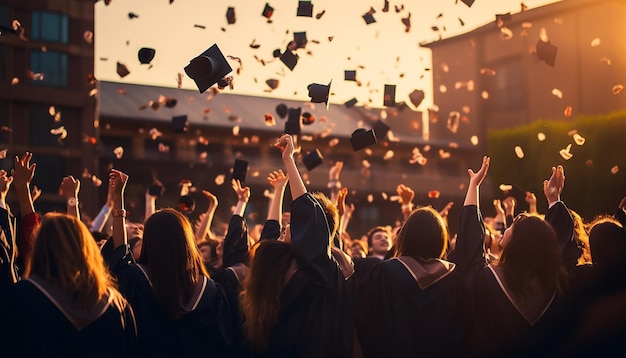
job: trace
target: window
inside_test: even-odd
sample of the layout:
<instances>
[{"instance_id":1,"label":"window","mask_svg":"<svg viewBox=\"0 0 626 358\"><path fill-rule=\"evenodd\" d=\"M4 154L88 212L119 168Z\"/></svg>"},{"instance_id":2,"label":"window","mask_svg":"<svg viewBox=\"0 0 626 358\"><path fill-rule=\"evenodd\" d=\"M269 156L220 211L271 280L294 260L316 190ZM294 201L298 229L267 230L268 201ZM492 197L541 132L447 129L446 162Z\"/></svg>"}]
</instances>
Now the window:
<instances>
[{"instance_id":1,"label":"window","mask_svg":"<svg viewBox=\"0 0 626 358\"><path fill-rule=\"evenodd\" d=\"M31 39L51 42L66 43L68 42L68 19L66 15L59 13L40 11L34 11L32 14L32 20Z\"/></svg>"},{"instance_id":2,"label":"window","mask_svg":"<svg viewBox=\"0 0 626 358\"><path fill-rule=\"evenodd\" d=\"M132 139L129 137L121 137L105 136L101 136L100 143L102 144L103 148L101 155L102 158L107 158L111 159L116 157L114 150L118 147L123 147L123 154L122 158L128 159L132 157Z\"/></svg>"},{"instance_id":3,"label":"window","mask_svg":"<svg viewBox=\"0 0 626 358\"><path fill-rule=\"evenodd\" d=\"M29 108L29 123L28 127L29 135L29 145L37 147L59 148L63 146L64 141L70 140L67 138L63 141L59 141L60 135L51 134L51 129L58 129L63 125L68 132L70 129L62 118L58 123L50 116L48 107L39 105L31 105ZM63 109L57 107L56 110L63 113Z\"/></svg>"},{"instance_id":4,"label":"window","mask_svg":"<svg viewBox=\"0 0 626 358\"><path fill-rule=\"evenodd\" d=\"M498 63L488 67L495 69L497 75L492 77L487 77L485 82L489 95L488 105L491 110L498 111L503 111L521 109L526 105L526 85L524 76L525 72L523 66L522 59L516 58L504 62Z\"/></svg>"},{"instance_id":5,"label":"window","mask_svg":"<svg viewBox=\"0 0 626 358\"><path fill-rule=\"evenodd\" d=\"M7 5L5 4L0 4L0 24L2 24L6 26L9 26L10 25L9 16L9 10Z\"/></svg>"},{"instance_id":6,"label":"window","mask_svg":"<svg viewBox=\"0 0 626 358\"><path fill-rule=\"evenodd\" d=\"M34 160L37 164L36 174L33 179L32 184L35 185L45 193L56 193L62 180L67 174L67 163L65 158L58 156L37 154L34 158ZM38 209L42 209L38 203Z\"/></svg>"},{"instance_id":7,"label":"window","mask_svg":"<svg viewBox=\"0 0 626 358\"><path fill-rule=\"evenodd\" d=\"M29 81L31 85L43 85L59 87L67 87L68 67L68 58L67 54L53 51L44 52L31 52L30 65L31 70L36 73L41 73L44 75L43 79L33 80Z\"/></svg>"}]
</instances>

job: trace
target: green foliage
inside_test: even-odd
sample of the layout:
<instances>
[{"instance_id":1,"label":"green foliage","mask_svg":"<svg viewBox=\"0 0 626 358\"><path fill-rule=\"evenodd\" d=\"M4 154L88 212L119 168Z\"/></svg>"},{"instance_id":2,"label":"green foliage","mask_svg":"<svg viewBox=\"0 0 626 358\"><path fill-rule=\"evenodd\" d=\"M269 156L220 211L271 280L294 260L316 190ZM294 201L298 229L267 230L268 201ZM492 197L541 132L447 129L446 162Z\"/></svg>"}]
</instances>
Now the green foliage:
<instances>
[{"instance_id":1,"label":"green foliage","mask_svg":"<svg viewBox=\"0 0 626 358\"><path fill-rule=\"evenodd\" d=\"M519 185L522 189L536 193L539 212L545 212L547 206L543 192L543 180L550 178L552 166L563 165L565 169L566 182L562 198L569 208L575 210L586 220L593 219L597 214L613 213L619 202L626 194L626 111L604 115L590 116L581 116L572 121L552 121L540 120L526 126L489 133L489 154L491 158L490 175L493 194L499 192L498 186L503 183ZM568 144L572 144L570 151L574 156L567 161L559 154L560 150L566 148ZM577 145L572 136L574 129L587 141L582 145ZM518 144L523 150L525 155L522 159L518 158L514 150ZM537 135L541 132L547 137L544 141L539 141ZM619 166L619 172L612 174L611 169L615 166ZM520 203L522 208L527 208L527 203Z\"/></svg>"}]
</instances>

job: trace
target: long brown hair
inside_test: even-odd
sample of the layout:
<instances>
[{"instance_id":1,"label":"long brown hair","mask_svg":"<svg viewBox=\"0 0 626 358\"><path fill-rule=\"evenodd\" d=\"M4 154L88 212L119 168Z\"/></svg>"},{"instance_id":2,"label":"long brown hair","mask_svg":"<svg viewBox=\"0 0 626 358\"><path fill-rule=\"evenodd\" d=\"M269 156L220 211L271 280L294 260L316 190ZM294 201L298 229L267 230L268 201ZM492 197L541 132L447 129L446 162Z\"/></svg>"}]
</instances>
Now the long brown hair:
<instances>
[{"instance_id":1,"label":"long brown hair","mask_svg":"<svg viewBox=\"0 0 626 358\"><path fill-rule=\"evenodd\" d=\"M151 215L144 225L143 243L139 263L147 267L157 300L163 308L170 319L175 320L181 316L183 307L193 295L196 285L203 275L209 277L195 243L191 225L187 218L177 211L172 209L163 209Z\"/></svg>"},{"instance_id":2,"label":"long brown hair","mask_svg":"<svg viewBox=\"0 0 626 358\"><path fill-rule=\"evenodd\" d=\"M449 235L444 220L437 211L430 207L420 207L412 212L400 229L397 236L393 257L402 256L406 256L428 258L441 258L445 256L449 241Z\"/></svg>"},{"instance_id":3,"label":"long brown hair","mask_svg":"<svg viewBox=\"0 0 626 358\"><path fill-rule=\"evenodd\" d=\"M244 330L249 343L258 348L265 348L271 329L278 321L278 315L280 308L280 295L286 283L286 274L294 258L291 245L284 242L272 240L262 240L253 248L250 269L243 285L243 289L240 295L240 307L245 319Z\"/></svg>"},{"instance_id":4,"label":"long brown hair","mask_svg":"<svg viewBox=\"0 0 626 358\"><path fill-rule=\"evenodd\" d=\"M125 302L115 287L114 281L105 265L99 249L87 227L79 220L74 217L57 213L48 213L43 218L39 226L34 233L34 245L32 255L26 267L25 276L36 276L59 287L64 294L74 299L82 307L87 308L94 305L107 294L114 294L114 298L119 308Z\"/></svg>"},{"instance_id":5,"label":"long brown hair","mask_svg":"<svg viewBox=\"0 0 626 358\"><path fill-rule=\"evenodd\" d=\"M316 199L322 208L326 217L328 223L328 227L331 239L334 237L338 229L339 217L337 206L324 194L320 192L314 192L310 195Z\"/></svg>"},{"instance_id":6,"label":"long brown hair","mask_svg":"<svg viewBox=\"0 0 626 358\"><path fill-rule=\"evenodd\" d=\"M561 291L566 274L562 262L561 252L556 233L548 222L535 215L525 214L517 217L509 231L512 230L510 242L506 245L501 254L498 265L502 267L503 272L506 282L514 296L524 299L530 295L533 282L538 282L544 293L550 293L555 290Z\"/></svg>"}]
</instances>

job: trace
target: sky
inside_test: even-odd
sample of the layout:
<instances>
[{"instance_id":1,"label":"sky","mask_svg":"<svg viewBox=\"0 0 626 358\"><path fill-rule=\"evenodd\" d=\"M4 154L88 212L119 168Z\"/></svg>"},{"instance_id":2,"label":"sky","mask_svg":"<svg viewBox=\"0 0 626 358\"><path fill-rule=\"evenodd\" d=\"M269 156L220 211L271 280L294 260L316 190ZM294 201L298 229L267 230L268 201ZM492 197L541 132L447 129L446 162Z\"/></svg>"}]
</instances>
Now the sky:
<instances>
[{"instance_id":1,"label":"sky","mask_svg":"<svg viewBox=\"0 0 626 358\"><path fill-rule=\"evenodd\" d=\"M419 0L389 1L389 12L383 12L384 0L313 0L313 18L296 16L298 0L174 0L170 5L170 0L113 0L107 5L102 1L96 2L94 40L96 61L94 74L99 80L169 87L177 87L177 76L190 61L216 42L225 55L240 58L241 66L239 72L233 72L233 90L225 89L230 93L302 100L309 100L307 86L311 83L328 84L332 79L330 103L342 103L356 96L360 105L382 106L384 84L396 85L396 102L408 101L408 94L415 89L422 89L427 95L418 109L422 110L432 105L431 52L419 45L468 32L495 20L495 14L521 12L520 0L476 0L470 8L459 0ZM295 32L306 32L308 42L305 48L296 50L300 58L293 72L271 54L276 49L284 50ZM137 54L141 47L155 48L156 54L150 65L140 64ZM551 0L525 0L524 4L530 9L557 1ZM126 65L131 73L122 79L116 72L117 61ZM266 2L275 9L270 24L262 14ZM367 25L361 16L374 8L375 23ZM357 70L357 82L344 80L344 70ZM235 7L236 22L228 25L226 15L228 7ZM184 75L181 88L197 89L193 81ZM279 85L274 91L265 83L269 79L278 79ZM235 71L240 66L237 60L228 60ZM410 15L410 25L408 29L401 20ZM139 17L128 18L131 12ZM318 20L316 15L324 12Z\"/></svg>"}]
</instances>

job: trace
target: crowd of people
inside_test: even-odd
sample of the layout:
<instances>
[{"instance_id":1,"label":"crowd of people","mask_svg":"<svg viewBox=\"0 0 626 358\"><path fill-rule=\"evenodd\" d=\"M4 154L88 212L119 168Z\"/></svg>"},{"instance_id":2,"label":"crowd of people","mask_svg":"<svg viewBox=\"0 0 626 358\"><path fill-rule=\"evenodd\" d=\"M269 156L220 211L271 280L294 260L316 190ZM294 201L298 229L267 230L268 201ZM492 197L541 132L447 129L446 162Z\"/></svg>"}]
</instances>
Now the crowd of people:
<instances>
[{"instance_id":1,"label":"crowd of people","mask_svg":"<svg viewBox=\"0 0 626 358\"><path fill-rule=\"evenodd\" d=\"M489 170L490 158L484 157L478 171L468 170L469 181L457 233L450 232L447 220L451 203L441 210L413 204L415 192L403 183L397 187L403 221L398 226L375 222L364 236L351 238L346 231L356 206L345 203L348 190L340 185L341 162L334 163L329 172L329 193L309 192L298 170L293 138L285 134L275 141L285 166L268 174L267 181L272 190L266 221L261 230L249 230L244 216L251 190L234 178L231 183L237 202L223 235L211 229L219 198L207 191L202 192L210 204L196 226L190 222L183 207L156 209L156 194L146 191L146 217L143 223L127 223L124 197L129 175L114 169L109 174L107 201L90 223L82 223L78 202L81 182L69 176L62 180L59 192L67 201L67 213L36 213L31 186L36 167L31 152L15 159L13 173L0 172L0 322L3 330L1 356L114 356L185 357L197 356L240 357L535 356L564 357L622 353L626 347L626 197L620 202L614 216L604 215L587 224L560 199L566 183L563 166L554 167L543 188L548 207L546 214L537 213L535 194L527 193L528 210L514 216L517 201L512 198L492 201L498 213L493 219L481 216L479 189ZM14 186L20 213L15 216L5 201L10 187ZM293 200L289 212L283 212L283 196L288 186Z\"/></svg>"}]
</instances>

